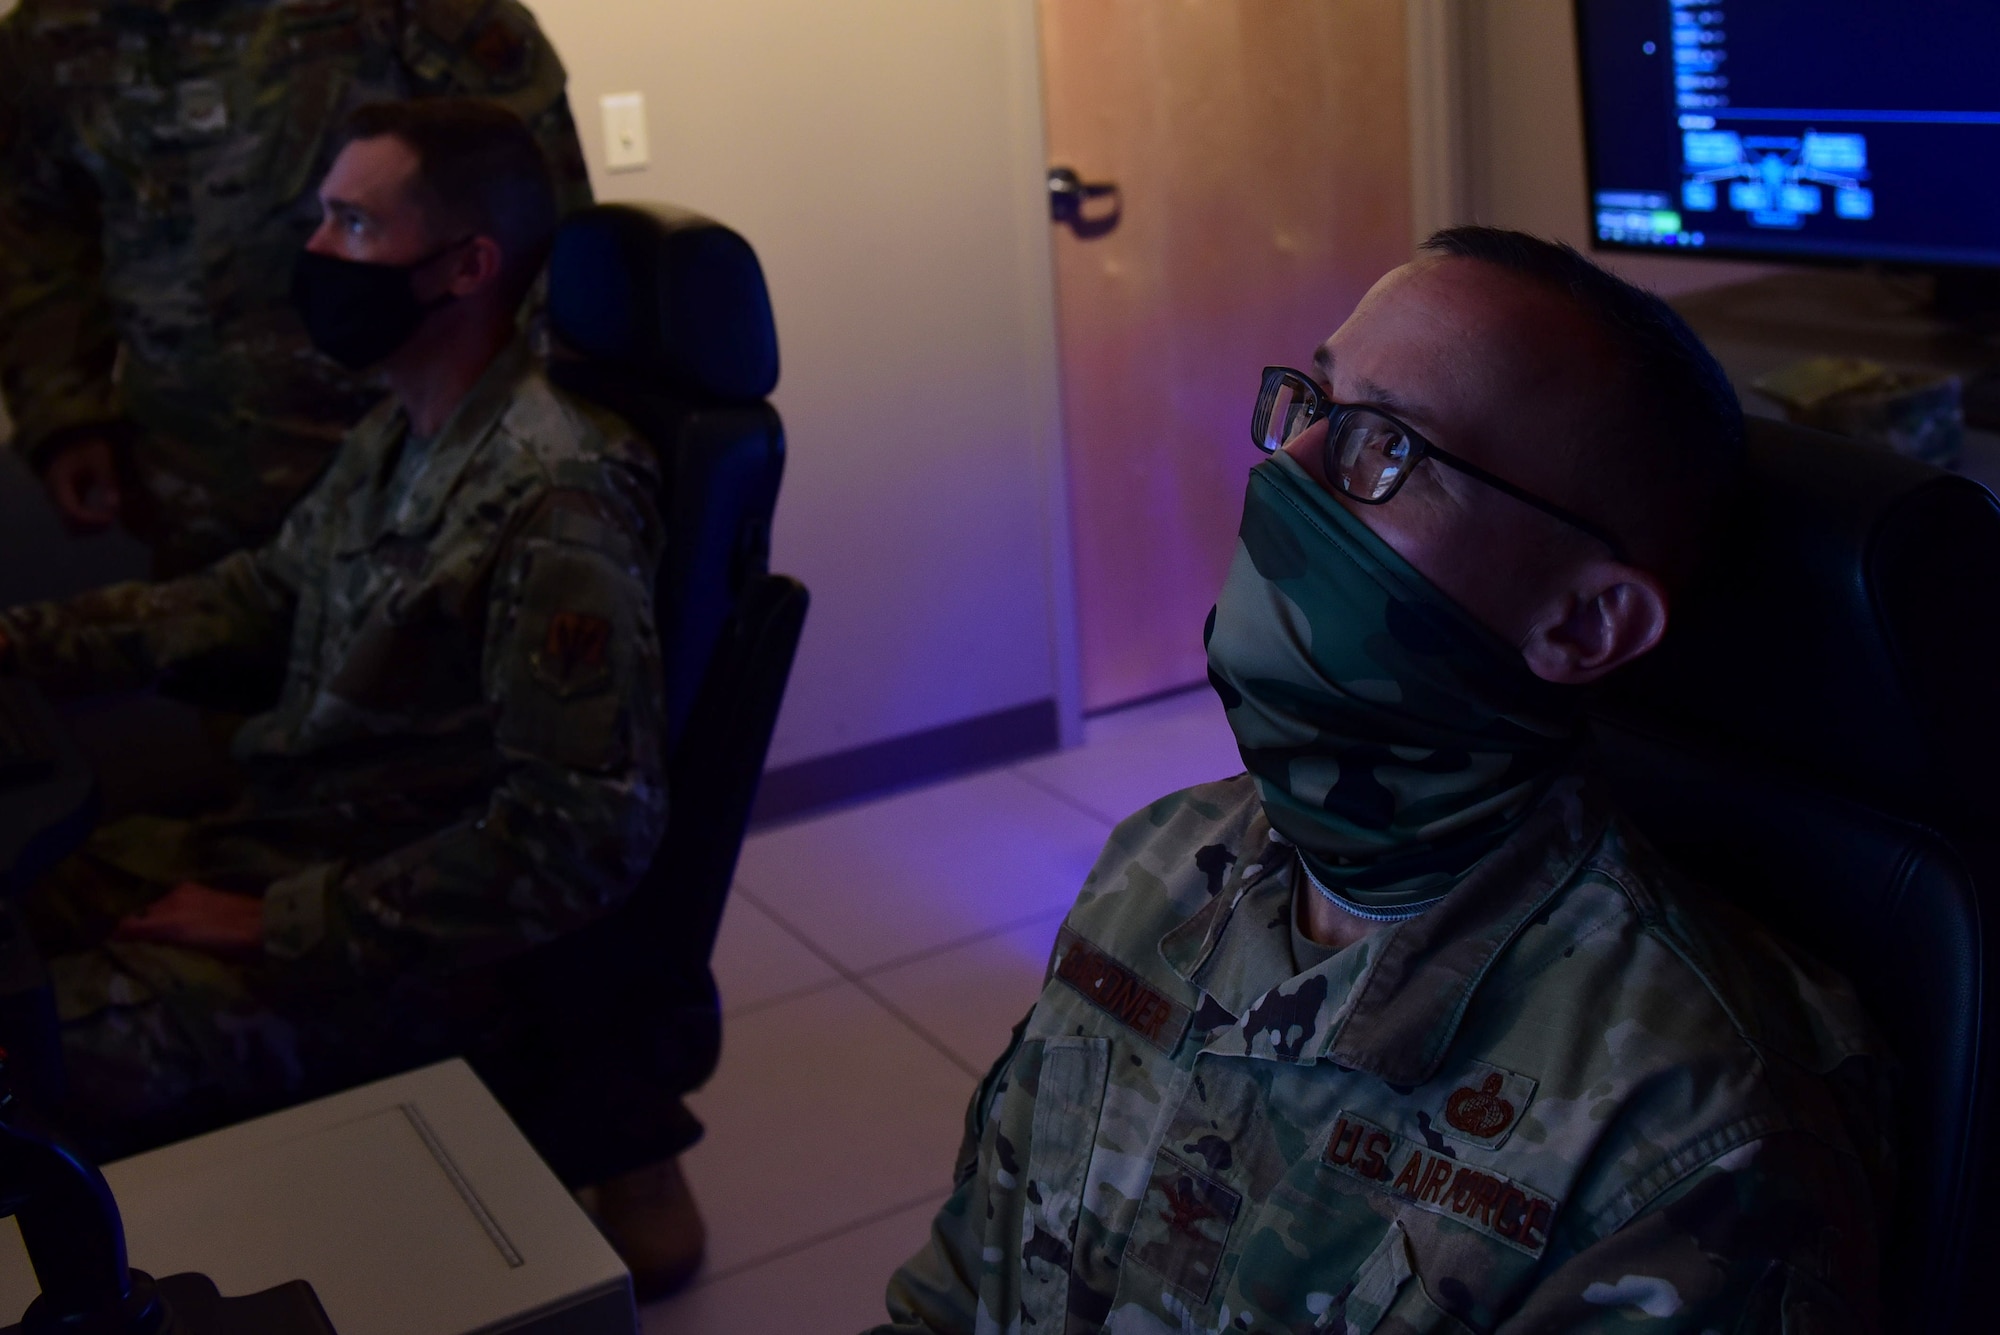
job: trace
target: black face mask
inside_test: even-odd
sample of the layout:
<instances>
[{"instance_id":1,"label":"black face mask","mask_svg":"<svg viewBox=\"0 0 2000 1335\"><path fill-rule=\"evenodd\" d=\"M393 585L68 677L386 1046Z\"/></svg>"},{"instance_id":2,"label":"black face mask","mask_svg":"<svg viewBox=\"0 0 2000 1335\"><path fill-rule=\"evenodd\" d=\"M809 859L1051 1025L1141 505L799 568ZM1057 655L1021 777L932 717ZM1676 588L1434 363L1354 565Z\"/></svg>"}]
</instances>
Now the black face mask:
<instances>
[{"instance_id":1,"label":"black face mask","mask_svg":"<svg viewBox=\"0 0 2000 1335\"><path fill-rule=\"evenodd\" d=\"M357 371L380 363L403 346L428 314L457 299L448 292L426 303L415 297L413 275L471 238L461 238L412 263L400 265L362 262L307 250L300 253L293 276L292 300L316 349L348 369Z\"/></svg>"}]
</instances>

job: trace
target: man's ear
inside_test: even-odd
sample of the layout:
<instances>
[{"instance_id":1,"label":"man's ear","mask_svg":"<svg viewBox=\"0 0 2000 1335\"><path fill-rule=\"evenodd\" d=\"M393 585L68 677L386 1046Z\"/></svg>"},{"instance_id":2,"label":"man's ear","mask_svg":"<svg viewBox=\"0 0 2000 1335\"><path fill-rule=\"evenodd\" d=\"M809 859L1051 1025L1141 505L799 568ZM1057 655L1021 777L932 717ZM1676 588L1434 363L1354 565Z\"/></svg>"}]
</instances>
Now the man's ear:
<instances>
[{"instance_id":1,"label":"man's ear","mask_svg":"<svg viewBox=\"0 0 2000 1335\"><path fill-rule=\"evenodd\" d=\"M1590 683L1651 650L1662 638L1668 625L1668 596L1664 585L1652 574L1605 559L1588 565L1535 621L1520 647L1528 667L1539 677L1558 684L1579 685Z\"/></svg>"},{"instance_id":2,"label":"man's ear","mask_svg":"<svg viewBox=\"0 0 2000 1335\"><path fill-rule=\"evenodd\" d=\"M446 289L451 295L462 298L482 293L498 283L504 264L504 256L498 241L486 235L474 235L460 248L450 270Z\"/></svg>"}]
</instances>

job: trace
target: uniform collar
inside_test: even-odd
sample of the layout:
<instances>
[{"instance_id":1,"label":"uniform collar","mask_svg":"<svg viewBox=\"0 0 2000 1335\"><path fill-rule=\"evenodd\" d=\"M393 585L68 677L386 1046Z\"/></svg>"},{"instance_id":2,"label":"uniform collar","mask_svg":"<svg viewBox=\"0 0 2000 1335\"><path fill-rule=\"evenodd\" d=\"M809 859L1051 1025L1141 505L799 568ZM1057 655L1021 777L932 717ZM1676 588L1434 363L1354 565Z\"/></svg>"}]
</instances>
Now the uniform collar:
<instances>
[{"instance_id":1,"label":"uniform collar","mask_svg":"<svg viewBox=\"0 0 2000 1335\"><path fill-rule=\"evenodd\" d=\"M1296 865L1295 850L1267 827L1261 816L1254 834L1263 836L1262 851L1238 879L1232 893L1217 894L1202 909L1167 932L1160 941L1160 954L1167 965L1232 1015L1240 1017L1278 980L1293 974L1288 918L1293 911L1293 878L1286 869Z\"/></svg>"},{"instance_id":2,"label":"uniform collar","mask_svg":"<svg viewBox=\"0 0 2000 1335\"><path fill-rule=\"evenodd\" d=\"M387 531L403 536L421 536L432 529L465 469L490 437L512 403L517 382L531 369L532 355L525 338L517 337L499 353L428 444L430 458L413 485L406 502L393 514L356 516L364 521L350 530L342 550L370 547ZM369 443L372 489L379 503L392 478L391 453L408 432L408 416L400 407L378 419L377 429Z\"/></svg>"},{"instance_id":3,"label":"uniform collar","mask_svg":"<svg viewBox=\"0 0 2000 1335\"><path fill-rule=\"evenodd\" d=\"M1577 778L1560 780L1509 839L1467 873L1438 906L1407 922L1391 925L1293 977L1287 923L1298 879L1293 851L1260 825L1266 850L1232 895L1217 895L1207 906L1166 933L1159 943L1163 961L1235 1020L1209 1032L1206 1050L1309 1064L1323 1057L1398 1085L1421 1085L1435 1076L1475 992L1504 948L1573 876L1604 833L1610 816Z\"/></svg>"}]
</instances>

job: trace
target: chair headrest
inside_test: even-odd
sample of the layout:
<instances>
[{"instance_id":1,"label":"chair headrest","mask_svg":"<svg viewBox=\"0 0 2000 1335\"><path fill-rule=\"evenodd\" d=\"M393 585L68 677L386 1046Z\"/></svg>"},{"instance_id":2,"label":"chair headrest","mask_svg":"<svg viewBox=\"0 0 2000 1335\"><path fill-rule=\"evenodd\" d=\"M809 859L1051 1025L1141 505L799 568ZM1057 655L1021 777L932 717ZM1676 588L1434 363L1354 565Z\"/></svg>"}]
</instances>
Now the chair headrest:
<instances>
[{"instance_id":1,"label":"chair headrest","mask_svg":"<svg viewBox=\"0 0 2000 1335\"><path fill-rule=\"evenodd\" d=\"M1670 632L1658 650L1607 681L1596 708L1615 718L1708 747L1782 766L1885 811L1950 827L2000 810L2000 568L2000 504L1983 486L1875 448L1766 419L1751 419L1745 483L1726 515L1703 569L1674 608Z\"/></svg>"},{"instance_id":2,"label":"chair headrest","mask_svg":"<svg viewBox=\"0 0 2000 1335\"><path fill-rule=\"evenodd\" d=\"M604 204L588 207L567 218L558 230L549 262L548 309L552 332L568 352L666 382L667 387L723 400L748 401L767 397L778 380L777 338L767 289L754 249L735 231L691 211L657 205Z\"/></svg>"}]
</instances>

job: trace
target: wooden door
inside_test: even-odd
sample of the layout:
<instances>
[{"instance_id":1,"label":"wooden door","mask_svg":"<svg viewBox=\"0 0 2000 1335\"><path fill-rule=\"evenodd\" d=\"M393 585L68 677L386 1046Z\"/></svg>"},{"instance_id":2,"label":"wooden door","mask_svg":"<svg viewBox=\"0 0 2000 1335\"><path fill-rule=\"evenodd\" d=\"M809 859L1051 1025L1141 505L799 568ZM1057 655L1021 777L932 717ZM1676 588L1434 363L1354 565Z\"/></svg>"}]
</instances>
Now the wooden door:
<instances>
[{"instance_id":1,"label":"wooden door","mask_svg":"<svg viewBox=\"0 0 2000 1335\"><path fill-rule=\"evenodd\" d=\"M1247 428L1261 367L1276 363L1303 365L1379 275L1409 258L1412 241L1403 0L1039 0L1050 163L1118 186L1118 195L1089 201L1086 218L1119 209L1110 230L1053 224L1084 706L1098 710L1202 680L1206 669L1200 634L1232 552L1246 470L1258 459Z\"/></svg>"}]
</instances>

